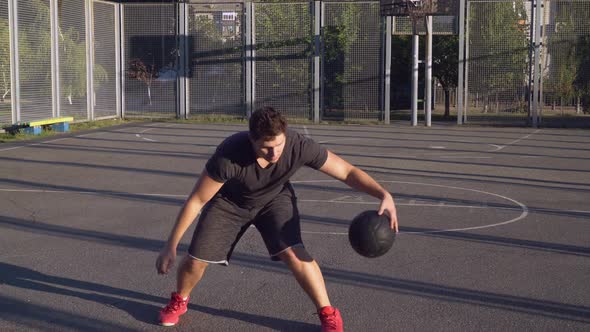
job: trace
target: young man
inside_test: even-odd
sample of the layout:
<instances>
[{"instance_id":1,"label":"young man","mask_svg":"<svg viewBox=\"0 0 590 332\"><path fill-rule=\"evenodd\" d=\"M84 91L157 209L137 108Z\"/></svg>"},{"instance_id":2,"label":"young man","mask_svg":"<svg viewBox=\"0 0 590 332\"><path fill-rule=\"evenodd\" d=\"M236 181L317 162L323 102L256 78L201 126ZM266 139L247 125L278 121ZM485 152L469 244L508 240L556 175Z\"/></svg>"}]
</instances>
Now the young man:
<instances>
[{"instance_id":1,"label":"young man","mask_svg":"<svg viewBox=\"0 0 590 332\"><path fill-rule=\"evenodd\" d=\"M190 293L202 277L208 264L220 264L227 265L237 242L250 225L254 225L260 233L272 259L284 261L299 284L311 299L317 308L323 331L343 331L343 324L339 311L330 304L322 274L317 264L303 246L300 231L300 222L294 190L288 179L302 166L309 166L342 181L349 186L382 200L378 213L388 212L392 229L398 230L396 210L392 196L365 172L353 166L312 140L292 130L287 129L287 122L281 114L270 107L265 107L254 112L249 121L249 131L235 134L224 140L207 163L193 190L181 210L165 246L157 258L156 267L159 274L168 273L176 259L176 249L183 235L203 208L188 251L177 271L177 288L167 306L159 314L160 325L173 326L186 311Z\"/></svg>"}]
</instances>

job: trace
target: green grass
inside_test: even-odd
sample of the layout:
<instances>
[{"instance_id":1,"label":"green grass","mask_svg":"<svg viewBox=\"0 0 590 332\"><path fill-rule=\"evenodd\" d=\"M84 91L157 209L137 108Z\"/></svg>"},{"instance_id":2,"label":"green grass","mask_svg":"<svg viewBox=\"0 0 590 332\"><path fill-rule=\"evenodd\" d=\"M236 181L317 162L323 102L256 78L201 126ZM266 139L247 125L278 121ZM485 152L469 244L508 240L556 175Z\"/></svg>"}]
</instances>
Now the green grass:
<instances>
[{"instance_id":1,"label":"green grass","mask_svg":"<svg viewBox=\"0 0 590 332\"><path fill-rule=\"evenodd\" d=\"M191 115L191 118L187 120L181 119L164 118L149 119L141 118L124 120L116 119L112 119L86 122L74 123L70 123L70 132L74 133L76 132L97 129L119 125L127 123L140 122L159 122L176 123L199 124L247 124L247 119L242 116L214 115ZM49 126L39 135L35 135L20 133L15 134L5 133L0 133L0 143L14 142L32 140L55 136L65 135L63 133L51 131ZM321 121L320 124L325 125L345 125L382 124L382 122L375 120L362 120L346 119L348 120ZM288 118L289 124L313 124L312 120L296 118Z\"/></svg>"},{"instance_id":2,"label":"green grass","mask_svg":"<svg viewBox=\"0 0 590 332\"><path fill-rule=\"evenodd\" d=\"M88 122L72 123L70 125L70 132L76 132L88 130L97 129L128 123L134 122L138 122L140 121L131 120L110 119L108 120L92 121ZM12 134L8 133L0 133L0 143L16 142L20 141L24 141L43 138L63 135L67 133L51 131L49 126L49 129L43 130L40 135L36 135L21 133Z\"/></svg>"},{"instance_id":3,"label":"green grass","mask_svg":"<svg viewBox=\"0 0 590 332\"><path fill-rule=\"evenodd\" d=\"M191 119L159 118L150 119L140 118L133 118L124 120L118 119L112 119L86 122L70 123L70 132L76 132L104 128L129 123L163 122L174 123L199 124L247 124L247 119L240 115L191 115ZM0 133L0 143L24 141L56 136L64 135L64 133L56 132L49 130L45 130L39 135L32 135L21 133L13 135L9 133ZM320 120L320 125L379 125L384 123L378 120L348 119L335 119ZM441 114L432 113L432 122L456 122L456 116L454 113L449 117L445 117ZM412 114L406 113L391 112L391 121L410 120ZM289 124L312 125L314 120L296 118L288 118ZM487 114L483 116L488 118L492 121L499 116L492 114ZM424 121L424 115L419 113L417 121ZM506 117L512 115L517 118L515 114L502 114L501 117ZM571 119L578 117L572 116L561 117ZM507 125L503 122L499 122L498 125ZM482 117L481 113L476 115ZM518 117L523 117L522 113Z\"/></svg>"}]
</instances>

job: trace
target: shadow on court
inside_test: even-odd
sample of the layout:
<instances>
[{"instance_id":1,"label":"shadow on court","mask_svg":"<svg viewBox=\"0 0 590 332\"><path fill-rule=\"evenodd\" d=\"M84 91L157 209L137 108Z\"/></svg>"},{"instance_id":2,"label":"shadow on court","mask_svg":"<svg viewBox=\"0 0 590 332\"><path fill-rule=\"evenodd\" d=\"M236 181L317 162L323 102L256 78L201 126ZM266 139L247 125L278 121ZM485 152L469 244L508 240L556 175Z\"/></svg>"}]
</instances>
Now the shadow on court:
<instances>
[{"instance_id":1,"label":"shadow on court","mask_svg":"<svg viewBox=\"0 0 590 332\"><path fill-rule=\"evenodd\" d=\"M441 238L484 244L488 244L506 247L513 247L539 251L556 253L584 257L590 257L590 248L570 245L528 240L516 239L465 232L451 231L432 233L441 230L437 229L404 226L400 226L401 237L404 232L413 232L422 234L412 234L415 236L421 236ZM326 217L320 217L308 215L301 215L302 222L326 225L334 225L348 227L349 221L341 219Z\"/></svg>"},{"instance_id":2,"label":"shadow on court","mask_svg":"<svg viewBox=\"0 0 590 332\"><path fill-rule=\"evenodd\" d=\"M590 322L590 307L573 305L556 302L468 289L381 276L364 273L324 267L322 271L326 280L333 282L400 294L410 295L456 303L468 304L551 318L580 322ZM127 312L137 320L153 324L154 312L158 312L158 307L145 304L135 304L136 300L143 300L158 303L166 303L167 299L128 290L101 285L94 283L43 274L30 269L0 262L0 282L12 286L76 297L112 306ZM8 217L0 217L0 227L33 232L53 236L71 238L155 252L159 252L163 245L164 241L117 235L103 232L89 231ZM214 315L237 319L281 330L298 323L283 320L200 306L193 303L191 309ZM270 261L265 257L236 253L232 258L232 264L276 273L291 274L283 264ZM544 245L540 242L505 239L495 237L467 236L462 233L454 233L455 237L465 236L468 240L490 243L509 244L552 249L551 244ZM582 254L588 254L588 248L575 248L571 246L556 246L558 250L577 250ZM303 326L295 326L295 330L308 329L308 324L299 323ZM186 244L178 248L179 253L187 250ZM110 295L129 297L135 300L122 299ZM76 290L65 289L58 286L80 289Z\"/></svg>"},{"instance_id":3,"label":"shadow on court","mask_svg":"<svg viewBox=\"0 0 590 332\"><path fill-rule=\"evenodd\" d=\"M0 263L0 283L19 288L77 298L98 303L124 311L137 320L147 324L157 325L157 315L162 306L166 304L169 299L133 291L69 278L53 276L10 264ZM129 329L123 326L82 316L28 303L0 295L0 310L3 314L3 318L20 323L26 322L30 327L41 328L51 326L59 326L83 330L120 331ZM189 304L189 309L205 314L238 320L275 330L288 331L312 331L318 329L316 325L224 309L217 309L196 304ZM148 304L140 301L148 301L159 305Z\"/></svg>"}]
</instances>

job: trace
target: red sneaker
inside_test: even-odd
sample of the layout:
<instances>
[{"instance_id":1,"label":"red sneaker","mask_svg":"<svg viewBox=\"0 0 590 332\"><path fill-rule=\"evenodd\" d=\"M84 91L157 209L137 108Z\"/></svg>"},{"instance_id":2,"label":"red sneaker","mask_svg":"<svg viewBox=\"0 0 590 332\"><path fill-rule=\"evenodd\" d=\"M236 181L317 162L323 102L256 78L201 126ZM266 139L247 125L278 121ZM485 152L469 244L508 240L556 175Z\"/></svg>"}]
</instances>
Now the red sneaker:
<instances>
[{"instance_id":1,"label":"red sneaker","mask_svg":"<svg viewBox=\"0 0 590 332\"><path fill-rule=\"evenodd\" d=\"M322 332L343 332L343 322L340 313L338 309L331 306L322 307L318 312L321 322Z\"/></svg>"},{"instance_id":2,"label":"red sneaker","mask_svg":"<svg viewBox=\"0 0 590 332\"><path fill-rule=\"evenodd\" d=\"M187 309L188 302L190 298L183 300L182 296L175 292L171 294L170 301L167 306L162 309L159 314L159 321L160 325L165 326L173 326L177 324L181 315L187 312L188 308Z\"/></svg>"}]
</instances>

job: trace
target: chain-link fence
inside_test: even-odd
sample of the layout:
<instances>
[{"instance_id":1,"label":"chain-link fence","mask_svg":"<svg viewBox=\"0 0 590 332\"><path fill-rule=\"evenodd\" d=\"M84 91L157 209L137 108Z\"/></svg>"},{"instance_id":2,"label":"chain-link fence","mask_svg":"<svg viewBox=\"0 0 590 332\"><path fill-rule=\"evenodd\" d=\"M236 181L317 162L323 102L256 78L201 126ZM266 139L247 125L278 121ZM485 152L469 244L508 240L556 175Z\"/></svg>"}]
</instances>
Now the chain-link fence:
<instances>
[{"instance_id":1,"label":"chain-link fence","mask_svg":"<svg viewBox=\"0 0 590 332\"><path fill-rule=\"evenodd\" d=\"M177 4L124 4L123 9L123 49L124 54L123 66L125 74L124 87L125 102L123 112L126 117L132 116L149 117L177 117L177 78L178 61L177 14Z\"/></svg>"},{"instance_id":2,"label":"chain-link fence","mask_svg":"<svg viewBox=\"0 0 590 332\"><path fill-rule=\"evenodd\" d=\"M88 114L87 109L87 49L85 15L85 2L77 0L60 0L58 3L58 44L59 48L56 53L59 59L59 82L60 96L59 100L60 104L61 115L68 116L73 116L75 120L87 119Z\"/></svg>"},{"instance_id":3,"label":"chain-link fence","mask_svg":"<svg viewBox=\"0 0 590 332\"><path fill-rule=\"evenodd\" d=\"M189 84L190 97L189 108L189 116L219 114L243 116L245 107L244 50L244 40L243 29L244 9L243 4L196 4L189 6L188 19L188 28Z\"/></svg>"},{"instance_id":4,"label":"chain-link fence","mask_svg":"<svg viewBox=\"0 0 590 332\"><path fill-rule=\"evenodd\" d=\"M53 41L50 17L50 0L32 0L30 1L18 1L17 6L18 15L16 25L18 33L17 40L19 47L19 68L18 72L19 82L19 96L20 120L27 121L42 118L50 118L55 115L55 105L52 96L54 85L52 67L52 51L55 47Z\"/></svg>"},{"instance_id":5,"label":"chain-link fence","mask_svg":"<svg viewBox=\"0 0 590 332\"><path fill-rule=\"evenodd\" d=\"M590 1L580 0L553 0L546 3L544 19L543 35L545 48L543 49L542 68L543 89L542 94L542 113L543 121L548 122L558 118L577 116L590 112Z\"/></svg>"},{"instance_id":6,"label":"chain-link fence","mask_svg":"<svg viewBox=\"0 0 590 332\"><path fill-rule=\"evenodd\" d=\"M117 78L120 73L117 60L120 56L120 49L117 36L119 32L118 25L118 11L116 6L112 3L97 1L92 2L92 17L93 21L92 28L92 41L94 58L93 75L93 87L94 93L91 100L93 104L93 118L101 118L117 116L120 102L118 97L120 86Z\"/></svg>"},{"instance_id":7,"label":"chain-link fence","mask_svg":"<svg viewBox=\"0 0 590 332\"><path fill-rule=\"evenodd\" d=\"M12 90L11 81L11 69L10 34L9 9L7 0L0 0L0 81L1 87L0 91L1 95L0 102L0 124L5 123L12 123L12 113L11 88Z\"/></svg>"},{"instance_id":8,"label":"chain-link fence","mask_svg":"<svg viewBox=\"0 0 590 332\"><path fill-rule=\"evenodd\" d=\"M492 117L493 121L506 120L527 122L528 116L528 90L530 78L530 22L531 5L529 1L469 1L467 8L467 67L467 97L466 112L471 122Z\"/></svg>"},{"instance_id":9,"label":"chain-link fence","mask_svg":"<svg viewBox=\"0 0 590 332\"><path fill-rule=\"evenodd\" d=\"M312 38L311 10L310 3L256 3L254 7L254 30L253 41L255 52L255 94L255 107L266 106L272 106L283 111L287 116L305 119L309 119L312 111L311 104L312 72L311 74Z\"/></svg>"},{"instance_id":10,"label":"chain-link fence","mask_svg":"<svg viewBox=\"0 0 590 332\"><path fill-rule=\"evenodd\" d=\"M323 49L322 53L323 77L323 118L332 119L345 119L356 118L377 120L381 118L380 87L381 75L382 40L381 19L378 2L363 2L359 3L343 2L327 2L322 12L324 25L322 31Z\"/></svg>"},{"instance_id":11,"label":"chain-link fence","mask_svg":"<svg viewBox=\"0 0 590 332\"><path fill-rule=\"evenodd\" d=\"M487 121L522 124L530 123L534 94L535 46L537 46L540 58L538 91L539 97L538 114L541 125L582 125L590 120L583 115L590 112L590 69L590 0L546 0L534 1L474 0L467 3L467 82L466 109L468 122ZM539 17L535 3L543 6ZM539 33L535 35L535 29L540 29Z\"/></svg>"},{"instance_id":12,"label":"chain-link fence","mask_svg":"<svg viewBox=\"0 0 590 332\"><path fill-rule=\"evenodd\" d=\"M384 109L390 109L394 120L407 120L411 103L412 46L411 21L406 17L394 17L389 27L380 13L378 0L316 1L177 1L157 2L90 0L0 0L0 123L7 124L69 115L80 121L109 117L177 117L216 116L247 117L249 110L264 105L274 106L293 118L305 120L386 120ZM465 29L461 30L459 14L433 17L433 92L434 112L452 119L462 107L468 123L482 121L522 124L531 123L532 109L540 116L540 125L549 124L555 119L574 119L579 125L590 110L590 0L465 0ZM417 100L424 106L425 61L420 61ZM420 60L426 58L424 25L418 24ZM465 61L459 61L461 44L465 46ZM391 55L391 66L386 68L385 53ZM463 79L458 81L459 68L466 69ZM539 18L536 4L542 5ZM390 53L386 44L392 42Z\"/></svg>"}]
</instances>

